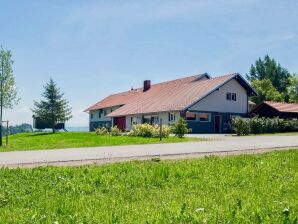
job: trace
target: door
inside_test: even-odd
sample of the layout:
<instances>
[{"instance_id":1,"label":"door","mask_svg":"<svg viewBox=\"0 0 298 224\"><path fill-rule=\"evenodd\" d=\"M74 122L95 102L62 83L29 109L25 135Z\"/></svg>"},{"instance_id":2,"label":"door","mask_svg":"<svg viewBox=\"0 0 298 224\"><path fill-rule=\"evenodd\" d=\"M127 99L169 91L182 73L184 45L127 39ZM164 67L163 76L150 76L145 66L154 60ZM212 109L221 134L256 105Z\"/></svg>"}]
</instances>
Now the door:
<instances>
[{"instance_id":1,"label":"door","mask_svg":"<svg viewBox=\"0 0 298 224\"><path fill-rule=\"evenodd\" d=\"M114 120L114 126L117 126L121 131L125 131L126 127L126 118L124 117L115 117Z\"/></svg>"},{"instance_id":2,"label":"door","mask_svg":"<svg viewBox=\"0 0 298 224\"><path fill-rule=\"evenodd\" d=\"M215 133L220 133L221 131L221 116L219 115L215 115L214 120L214 127Z\"/></svg>"}]
</instances>

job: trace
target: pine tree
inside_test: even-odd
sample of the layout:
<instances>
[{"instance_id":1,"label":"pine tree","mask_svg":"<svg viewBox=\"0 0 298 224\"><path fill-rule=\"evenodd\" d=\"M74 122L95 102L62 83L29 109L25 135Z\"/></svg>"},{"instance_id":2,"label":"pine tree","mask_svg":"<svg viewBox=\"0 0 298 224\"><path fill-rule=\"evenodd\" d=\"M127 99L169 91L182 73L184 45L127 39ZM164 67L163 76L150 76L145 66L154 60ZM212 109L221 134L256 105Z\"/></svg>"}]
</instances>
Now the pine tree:
<instances>
[{"instance_id":1,"label":"pine tree","mask_svg":"<svg viewBox=\"0 0 298 224\"><path fill-rule=\"evenodd\" d=\"M50 82L45 85L44 88L45 89L42 95L44 99L39 102L34 101L34 109L32 109L32 111L36 117L50 124L53 131L54 132L55 132L55 128L58 122L64 122L70 120L72 117L71 113L71 109L68 105L68 101L64 99L63 98L64 94L61 91L57 86L55 82L51 79L50 78Z\"/></svg>"}]
</instances>

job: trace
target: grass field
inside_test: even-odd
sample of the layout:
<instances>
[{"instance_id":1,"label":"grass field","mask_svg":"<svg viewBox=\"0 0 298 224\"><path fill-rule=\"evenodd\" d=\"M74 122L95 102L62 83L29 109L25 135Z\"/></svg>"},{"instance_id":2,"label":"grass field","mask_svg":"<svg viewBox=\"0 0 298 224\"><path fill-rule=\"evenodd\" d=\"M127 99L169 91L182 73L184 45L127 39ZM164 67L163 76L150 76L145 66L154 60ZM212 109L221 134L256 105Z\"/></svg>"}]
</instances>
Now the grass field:
<instances>
[{"instance_id":1,"label":"grass field","mask_svg":"<svg viewBox=\"0 0 298 224\"><path fill-rule=\"evenodd\" d=\"M298 149L294 150L255 155L247 155L223 157L210 157L186 161L134 162L101 166L86 166L74 168L52 167L29 169L0 169L0 223L297 223L298 213Z\"/></svg>"},{"instance_id":2,"label":"grass field","mask_svg":"<svg viewBox=\"0 0 298 224\"><path fill-rule=\"evenodd\" d=\"M52 149L71 148L82 147L105 146L127 145L140 144L167 143L171 143L193 141L200 141L203 139L195 138L181 138L173 137L165 138L161 141L157 138L144 138L140 137L118 136L99 136L94 133L86 132L70 132L66 133L63 132L59 133L27 133L17 134L9 136L9 146L0 147L0 151L17 151L24 150L47 149ZM3 138L4 144L5 142L5 138Z\"/></svg>"}]
</instances>

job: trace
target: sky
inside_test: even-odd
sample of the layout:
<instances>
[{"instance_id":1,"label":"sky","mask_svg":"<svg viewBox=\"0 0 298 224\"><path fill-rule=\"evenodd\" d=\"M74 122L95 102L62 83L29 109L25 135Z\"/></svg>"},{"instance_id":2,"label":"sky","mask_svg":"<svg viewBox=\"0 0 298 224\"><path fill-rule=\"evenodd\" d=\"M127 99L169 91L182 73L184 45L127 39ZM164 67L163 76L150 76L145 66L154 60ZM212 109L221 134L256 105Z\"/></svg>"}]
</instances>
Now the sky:
<instances>
[{"instance_id":1,"label":"sky","mask_svg":"<svg viewBox=\"0 0 298 224\"><path fill-rule=\"evenodd\" d=\"M0 0L0 46L12 52L14 61L13 68L21 101L11 110L4 110L4 119L8 119L11 124L32 123L32 114L33 100L40 100L44 85L52 77L64 93L73 110L73 118L67 122L68 127L88 126L88 114L82 111L110 94L128 90L132 87L136 88L142 86L143 80L148 79L155 83L206 72L212 76L218 76L233 72L240 72L244 77L255 60L268 54L293 73L298 71L298 1L262 0L213 0L159 0L104 0L100 1L82 0L53 0L49 1L31 0Z\"/></svg>"}]
</instances>

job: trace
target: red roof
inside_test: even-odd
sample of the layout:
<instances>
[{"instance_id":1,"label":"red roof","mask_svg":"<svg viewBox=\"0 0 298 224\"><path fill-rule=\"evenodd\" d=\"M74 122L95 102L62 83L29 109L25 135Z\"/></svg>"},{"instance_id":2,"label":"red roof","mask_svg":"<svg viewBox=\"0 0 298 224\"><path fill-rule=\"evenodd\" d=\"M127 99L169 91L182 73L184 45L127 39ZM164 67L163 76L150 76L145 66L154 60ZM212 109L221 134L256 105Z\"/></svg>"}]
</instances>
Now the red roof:
<instances>
[{"instance_id":1,"label":"red roof","mask_svg":"<svg viewBox=\"0 0 298 224\"><path fill-rule=\"evenodd\" d=\"M293 113L298 113L298 104L292 103L276 102L268 101L264 101L264 103L280 112Z\"/></svg>"},{"instance_id":2,"label":"red roof","mask_svg":"<svg viewBox=\"0 0 298 224\"><path fill-rule=\"evenodd\" d=\"M117 94L111 95L87 109L86 111L90 111L119 105L123 105L123 106L109 114L110 117L131 115L170 111L178 111L182 110L201 99L211 92L215 90L228 81L236 77L240 76L242 81L245 80L238 74L234 73L223 76L212 78L206 77L209 79L199 79L204 75L197 75L152 85L150 89L144 92L142 87L137 89Z\"/></svg>"}]
</instances>

